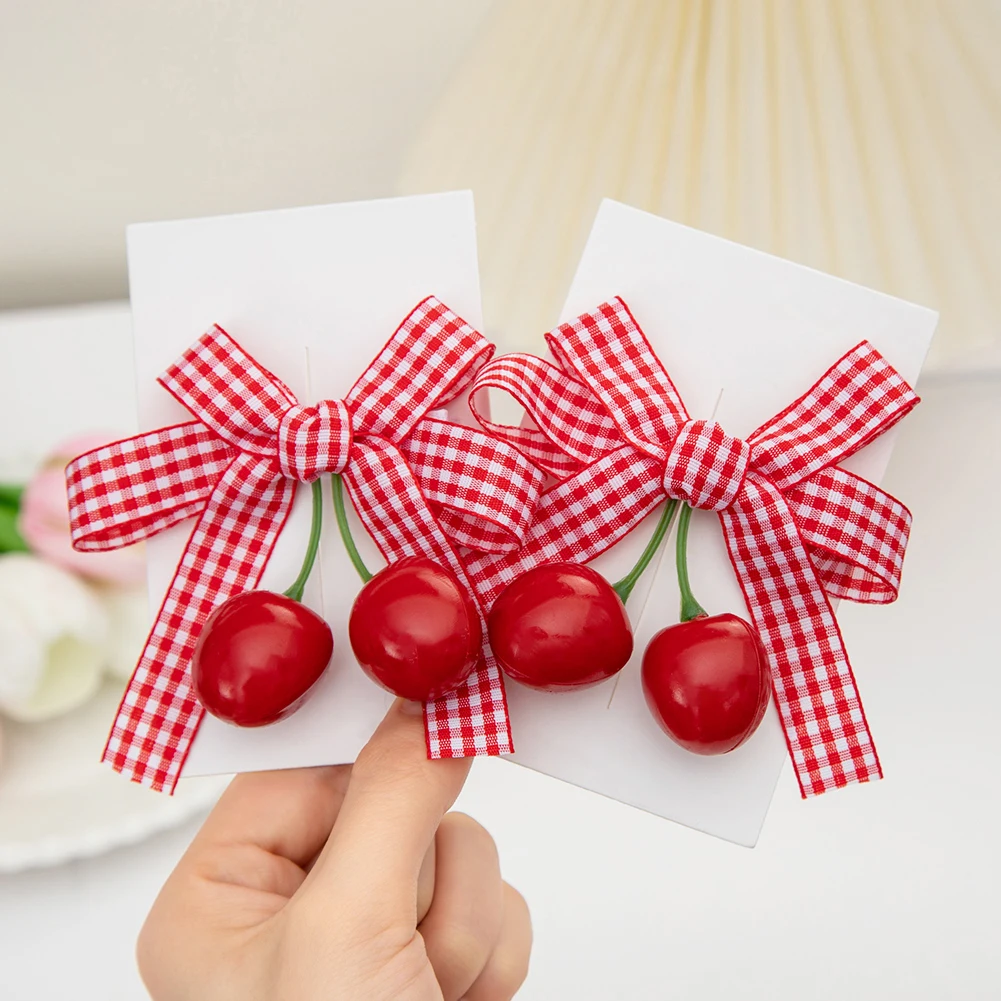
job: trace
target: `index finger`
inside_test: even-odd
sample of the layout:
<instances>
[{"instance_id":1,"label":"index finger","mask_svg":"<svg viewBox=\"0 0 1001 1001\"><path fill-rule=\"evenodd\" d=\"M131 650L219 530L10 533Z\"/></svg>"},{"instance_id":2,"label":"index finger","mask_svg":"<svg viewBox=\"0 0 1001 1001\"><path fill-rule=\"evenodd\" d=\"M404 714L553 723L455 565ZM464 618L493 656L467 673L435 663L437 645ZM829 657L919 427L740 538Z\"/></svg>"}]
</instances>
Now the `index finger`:
<instances>
[{"instance_id":1,"label":"index finger","mask_svg":"<svg viewBox=\"0 0 1001 1001\"><path fill-rule=\"evenodd\" d=\"M439 823L460 792L470 769L470 759L427 759L422 705L397 700L354 763L348 789L332 832L309 878L309 892L378 904L380 911L411 920L415 914L418 876L423 861L434 840Z\"/></svg>"}]
</instances>

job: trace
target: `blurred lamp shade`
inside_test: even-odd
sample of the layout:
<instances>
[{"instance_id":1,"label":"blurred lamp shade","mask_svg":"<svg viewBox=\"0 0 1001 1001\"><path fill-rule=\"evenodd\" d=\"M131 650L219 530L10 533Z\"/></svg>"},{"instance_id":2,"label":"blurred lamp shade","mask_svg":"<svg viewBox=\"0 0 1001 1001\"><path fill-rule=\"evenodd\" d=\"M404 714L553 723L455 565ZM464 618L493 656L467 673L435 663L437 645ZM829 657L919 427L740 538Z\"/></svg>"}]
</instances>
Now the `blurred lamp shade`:
<instances>
[{"instance_id":1,"label":"blurred lamp shade","mask_svg":"<svg viewBox=\"0 0 1001 1001\"><path fill-rule=\"evenodd\" d=\"M486 315L490 332L508 347L529 347L555 322L598 203L606 196L940 310L942 316L931 363L952 368L997 349L1001 294L1001 59L1001 5L986 0L845 2L841 0L592 0L576 3L501 2L409 150L400 184L406 192L472 187L476 200Z\"/></svg>"}]
</instances>

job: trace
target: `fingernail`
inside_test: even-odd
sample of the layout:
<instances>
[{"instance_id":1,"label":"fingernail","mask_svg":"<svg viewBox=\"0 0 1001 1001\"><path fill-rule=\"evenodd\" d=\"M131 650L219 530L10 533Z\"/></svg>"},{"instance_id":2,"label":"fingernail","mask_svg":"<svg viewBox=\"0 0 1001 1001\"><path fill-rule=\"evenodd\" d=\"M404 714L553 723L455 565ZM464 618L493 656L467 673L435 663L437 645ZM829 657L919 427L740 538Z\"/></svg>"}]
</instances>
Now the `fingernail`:
<instances>
[{"instance_id":1,"label":"fingernail","mask_svg":"<svg viewBox=\"0 0 1001 1001\"><path fill-rule=\"evenodd\" d=\"M403 715L418 716L423 715L424 711L424 704L418 701L406 700L401 700L399 710Z\"/></svg>"}]
</instances>

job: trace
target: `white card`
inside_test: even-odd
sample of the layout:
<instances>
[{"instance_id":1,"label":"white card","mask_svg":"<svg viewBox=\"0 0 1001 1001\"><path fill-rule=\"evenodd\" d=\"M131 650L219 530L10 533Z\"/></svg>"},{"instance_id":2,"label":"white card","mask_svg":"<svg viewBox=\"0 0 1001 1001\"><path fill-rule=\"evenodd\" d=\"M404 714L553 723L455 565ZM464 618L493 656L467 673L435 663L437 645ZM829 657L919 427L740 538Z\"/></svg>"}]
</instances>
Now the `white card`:
<instances>
[{"instance_id":1,"label":"white card","mask_svg":"<svg viewBox=\"0 0 1001 1001\"><path fill-rule=\"evenodd\" d=\"M212 323L218 323L306 402L343 395L412 307L430 293L482 330L472 200L468 192L130 227L128 239L141 429L155 428L189 418L154 379ZM915 382L937 319L927 310L607 201L601 207L562 315L564 321L619 294L625 299L667 368L693 417L709 417L723 389L716 418L730 433L745 435L805 391L845 351L867 337L910 382ZM750 846L756 840L786 752L774 707L753 739L730 755L705 759L682 751L663 736L646 709L639 683L640 655L655 631L677 620L678 595L668 546L629 599L638 652L619 677L586 692L544 695L507 682L518 763L707 832ZM347 640L347 617L360 585L333 527L328 494L322 550L305 597L330 623L335 635L334 660L304 706L286 721L263 729L241 730L206 716L186 763L185 776L352 761L392 701L356 667ZM712 612L746 612L714 517L696 512L690 542L693 581L700 599ZM260 584L283 590L297 572L308 530L309 494L302 490ZM153 539L149 546L151 605L158 607L192 526L189 521ZM658 511L594 565L614 581L628 569L652 531ZM892 448L892 431L844 465L878 483ZM352 532L372 569L383 562L352 511ZM463 403L452 406L454 419L469 420Z\"/></svg>"},{"instance_id":2,"label":"white card","mask_svg":"<svg viewBox=\"0 0 1001 1001\"><path fill-rule=\"evenodd\" d=\"M913 386L917 378L938 318L934 312L607 200L601 205L560 318L563 323L619 295L625 300L668 372L693 418L714 418L731 434L744 437L804 393L834 362L863 339L868 339ZM578 693L544 694L507 682L517 762L702 831L748 846L755 844L787 751L773 702L761 727L745 745L726 755L708 758L686 752L664 736L646 707L640 681L641 654L656 631L678 621L679 601L671 533L647 591L636 590L627 605L635 635L635 655L618 677ZM748 617L715 514L695 511L689 541L689 561L695 594L711 614L729 611ZM613 581L624 575L650 536L659 508L625 540L592 564ZM896 433L893 429L842 465L876 483L883 477ZM906 665L880 664L880 670L903 670Z\"/></svg>"},{"instance_id":3,"label":"white card","mask_svg":"<svg viewBox=\"0 0 1001 1001\"><path fill-rule=\"evenodd\" d=\"M154 379L215 322L259 361L290 386L301 402L343 397L415 304L431 293L479 330L482 324L473 204L470 192L444 194L131 226L127 234L140 426L145 431L192 418ZM239 729L205 715L185 765L184 776L353 761L393 698L369 680L355 664L347 637L347 618L360 582L337 536L329 494L329 478L325 478L324 541L306 592L306 603L324 615L336 637L332 662L303 707L287 719L265 728ZM262 588L284 590L296 576L306 545L310 514L310 491L298 490L294 508L261 581ZM149 541L148 548L151 607L158 609L193 524L189 520ZM352 510L352 533L372 570L384 563ZM450 409L454 418L468 423L468 408L459 400Z\"/></svg>"}]
</instances>

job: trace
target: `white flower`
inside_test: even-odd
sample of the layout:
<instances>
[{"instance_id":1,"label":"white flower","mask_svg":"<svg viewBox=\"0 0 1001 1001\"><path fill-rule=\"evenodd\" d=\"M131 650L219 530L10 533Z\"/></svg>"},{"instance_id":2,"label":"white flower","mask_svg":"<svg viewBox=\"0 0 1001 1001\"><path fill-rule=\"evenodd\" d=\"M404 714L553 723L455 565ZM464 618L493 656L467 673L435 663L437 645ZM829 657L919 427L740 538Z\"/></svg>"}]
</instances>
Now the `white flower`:
<instances>
[{"instance_id":1,"label":"white flower","mask_svg":"<svg viewBox=\"0 0 1001 1001\"><path fill-rule=\"evenodd\" d=\"M129 680L144 649L151 622L147 593L145 589L133 588L126 589L104 586L99 590L109 623L109 634L107 644L106 669L109 676L124 682Z\"/></svg>"},{"instance_id":2,"label":"white flower","mask_svg":"<svg viewBox=\"0 0 1001 1001\"><path fill-rule=\"evenodd\" d=\"M107 616L99 600L80 579L29 554L7 554L0 557L0 711L19 721L36 721L64 713L88 700L99 687L106 658Z\"/></svg>"}]
</instances>

